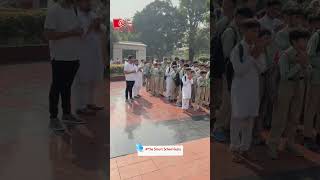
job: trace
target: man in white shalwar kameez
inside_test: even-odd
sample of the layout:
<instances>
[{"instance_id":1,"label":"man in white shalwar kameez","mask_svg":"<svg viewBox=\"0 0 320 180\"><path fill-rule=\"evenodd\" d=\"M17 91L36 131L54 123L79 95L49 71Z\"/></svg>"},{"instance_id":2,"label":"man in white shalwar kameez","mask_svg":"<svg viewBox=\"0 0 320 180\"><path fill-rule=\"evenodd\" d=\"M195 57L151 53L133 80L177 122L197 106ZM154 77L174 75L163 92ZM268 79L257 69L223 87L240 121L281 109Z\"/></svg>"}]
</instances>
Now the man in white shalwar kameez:
<instances>
[{"instance_id":1,"label":"man in white shalwar kameez","mask_svg":"<svg viewBox=\"0 0 320 180\"><path fill-rule=\"evenodd\" d=\"M191 73L191 69L189 68L187 68L185 69L186 73L185 74L182 78L182 85L183 83L182 92L182 109L186 111L189 109L190 102L192 90L193 79Z\"/></svg>"},{"instance_id":2,"label":"man in white shalwar kameez","mask_svg":"<svg viewBox=\"0 0 320 180\"><path fill-rule=\"evenodd\" d=\"M135 66L136 70L135 77L135 83L133 89L133 96L134 98L138 98L141 97L140 94L140 89L142 88L143 80L142 65L141 63L140 65L138 60L135 60Z\"/></svg>"},{"instance_id":3,"label":"man in white shalwar kameez","mask_svg":"<svg viewBox=\"0 0 320 180\"><path fill-rule=\"evenodd\" d=\"M97 89L103 82L104 63L103 50L103 32L100 21L96 14L90 9L90 4L84 1L80 3L79 2L78 17L80 19L81 25L84 30L81 43L80 60L80 67L75 79L75 84L74 88L75 94L76 108L77 114L81 114L86 115L94 114L94 111L98 110L102 110L104 108L96 106L95 100L95 96L98 94Z\"/></svg>"},{"instance_id":4,"label":"man in white shalwar kameez","mask_svg":"<svg viewBox=\"0 0 320 180\"><path fill-rule=\"evenodd\" d=\"M244 30L244 38L232 51L230 60L231 60L234 70L234 76L231 88L231 110L232 108L230 127L230 149L233 154L233 160L237 162L241 161L242 156L246 155L250 147L252 139L252 133L255 119L259 114L260 97L259 94L259 81L260 73L264 68L261 54L263 50L261 46L262 42L258 45L254 44L258 39L259 23L253 19L244 20L243 26Z\"/></svg>"}]
</instances>

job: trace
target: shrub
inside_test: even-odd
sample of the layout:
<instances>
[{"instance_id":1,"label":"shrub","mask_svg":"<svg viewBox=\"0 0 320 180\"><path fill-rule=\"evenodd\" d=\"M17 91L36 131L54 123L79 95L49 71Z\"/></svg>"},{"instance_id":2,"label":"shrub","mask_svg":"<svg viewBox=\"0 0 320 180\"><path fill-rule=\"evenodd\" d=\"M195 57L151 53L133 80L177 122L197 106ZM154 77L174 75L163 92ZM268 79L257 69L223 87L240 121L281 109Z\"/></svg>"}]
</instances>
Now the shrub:
<instances>
[{"instance_id":1,"label":"shrub","mask_svg":"<svg viewBox=\"0 0 320 180\"><path fill-rule=\"evenodd\" d=\"M124 64L111 64L110 67L110 74L123 74L123 72Z\"/></svg>"},{"instance_id":2,"label":"shrub","mask_svg":"<svg viewBox=\"0 0 320 180\"><path fill-rule=\"evenodd\" d=\"M16 10L0 11L0 45L6 45L8 42L8 40L15 39L23 39L23 44L35 44L44 43L45 41L43 34L43 30L44 22L46 14L46 10L41 9L39 10ZM19 42L13 42L13 45L19 45Z\"/></svg>"}]
</instances>

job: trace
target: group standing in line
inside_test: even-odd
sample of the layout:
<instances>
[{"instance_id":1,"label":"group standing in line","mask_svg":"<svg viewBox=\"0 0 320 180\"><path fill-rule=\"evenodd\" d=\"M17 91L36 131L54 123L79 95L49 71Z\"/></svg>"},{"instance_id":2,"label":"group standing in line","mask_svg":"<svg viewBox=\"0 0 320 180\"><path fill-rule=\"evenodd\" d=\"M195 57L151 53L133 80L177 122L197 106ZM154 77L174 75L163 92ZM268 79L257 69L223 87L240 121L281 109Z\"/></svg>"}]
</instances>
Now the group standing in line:
<instances>
[{"instance_id":1,"label":"group standing in line","mask_svg":"<svg viewBox=\"0 0 320 180\"><path fill-rule=\"evenodd\" d=\"M249 0L241 5L235 0L223 0L221 6L221 15L216 23L213 47L213 83L216 94L213 98L214 116L214 128L211 133L212 137L219 142L225 142L230 141L230 148L235 162L240 162L245 158L250 158L250 152L252 144L257 145L266 143L268 155L273 159L278 159L281 139L285 140L285 149L297 156L304 156L297 146L297 136L303 136L303 145L308 149L315 152L320 152L320 130L319 91L317 91L320 81L320 40L319 36L320 22L320 15L318 11L320 4L318 0L313 0L309 6L304 6L294 1L288 1L284 4L278 0L269 0L261 11L248 5ZM267 138L262 136L263 130L268 132Z\"/></svg>"}]
</instances>

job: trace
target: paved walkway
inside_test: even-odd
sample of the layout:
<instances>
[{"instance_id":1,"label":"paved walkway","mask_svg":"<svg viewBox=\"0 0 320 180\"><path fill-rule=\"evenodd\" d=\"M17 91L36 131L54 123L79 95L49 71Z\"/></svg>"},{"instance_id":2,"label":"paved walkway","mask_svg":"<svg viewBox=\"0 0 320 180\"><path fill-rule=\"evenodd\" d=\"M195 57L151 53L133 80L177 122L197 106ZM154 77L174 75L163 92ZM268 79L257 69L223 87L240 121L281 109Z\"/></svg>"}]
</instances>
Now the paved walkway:
<instances>
[{"instance_id":1,"label":"paved walkway","mask_svg":"<svg viewBox=\"0 0 320 180\"><path fill-rule=\"evenodd\" d=\"M19 180L23 179L38 180L86 180L90 179L105 180L106 176L105 171L107 155L107 149L105 145L106 139L106 111L99 112L96 117L86 118L89 122L88 126L83 126L74 130L71 136L59 137L52 135L48 128L48 93L50 82L50 65L48 61L43 63L24 64L0 66L0 111L1 117L0 146L0 180ZM102 103L107 102L105 99L106 95L102 95L105 97L100 97ZM72 145L67 144L72 138ZM93 139L90 135L94 135Z\"/></svg>"},{"instance_id":2,"label":"paved walkway","mask_svg":"<svg viewBox=\"0 0 320 180\"><path fill-rule=\"evenodd\" d=\"M253 150L252 157L254 157L254 160L246 160L243 164L239 164L232 162L231 155L228 145L215 142L211 139L211 147L213 147L212 152L214 154L213 161L213 169L212 173L215 180L286 180L284 179L293 180L320 180L320 155L307 150L302 146L298 145L299 149L304 153L304 157L296 157L288 152L281 151L279 160L271 160L267 155L266 146L255 146L251 149Z\"/></svg>"},{"instance_id":3,"label":"paved walkway","mask_svg":"<svg viewBox=\"0 0 320 180\"><path fill-rule=\"evenodd\" d=\"M179 144L184 146L184 156L174 157L140 157L136 154L132 154L116 158L111 159L110 164L110 180L125 180L123 179L131 180L210 180L210 147L209 138L200 139Z\"/></svg>"},{"instance_id":4,"label":"paved walkway","mask_svg":"<svg viewBox=\"0 0 320 180\"><path fill-rule=\"evenodd\" d=\"M125 82L112 82L110 86L111 93L110 95L111 117L110 152L111 158L110 162L111 168L111 180L126 179L149 180L153 179L184 180L210 180L210 158L209 135L210 124L208 114L201 112L184 113L180 108L175 106L175 104L169 103L162 97L153 97L143 89L141 92L142 97L135 101L132 105L126 104L124 96ZM184 157L137 157L135 144L139 144L146 145L169 145L182 144L184 147Z\"/></svg>"}]
</instances>

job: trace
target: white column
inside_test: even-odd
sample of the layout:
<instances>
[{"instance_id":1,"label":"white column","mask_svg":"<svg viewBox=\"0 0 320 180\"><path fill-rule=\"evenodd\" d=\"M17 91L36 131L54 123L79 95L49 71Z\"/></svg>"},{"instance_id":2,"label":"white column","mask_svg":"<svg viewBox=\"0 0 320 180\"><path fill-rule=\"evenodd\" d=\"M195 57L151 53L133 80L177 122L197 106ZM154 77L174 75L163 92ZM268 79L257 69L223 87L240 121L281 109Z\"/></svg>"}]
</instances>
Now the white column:
<instances>
[{"instance_id":1,"label":"white column","mask_svg":"<svg viewBox=\"0 0 320 180\"><path fill-rule=\"evenodd\" d=\"M144 47L140 47L137 52L137 57L139 60L144 59L145 61L146 57L146 48Z\"/></svg>"},{"instance_id":2,"label":"white column","mask_svg":"<svg viewBox=\"0 0 320 180\"><path fill-rule=\"evenodd\" d=\"M113 60L117 60L118 59L122 61L123 60L122 57L122 48L115 45L113 47Z\"/></svg>"}]
</instances>

